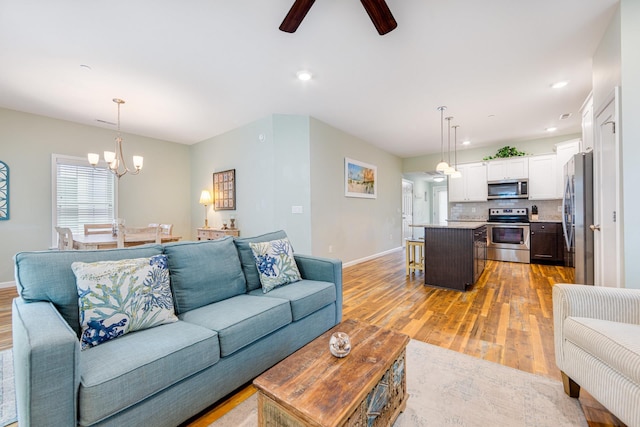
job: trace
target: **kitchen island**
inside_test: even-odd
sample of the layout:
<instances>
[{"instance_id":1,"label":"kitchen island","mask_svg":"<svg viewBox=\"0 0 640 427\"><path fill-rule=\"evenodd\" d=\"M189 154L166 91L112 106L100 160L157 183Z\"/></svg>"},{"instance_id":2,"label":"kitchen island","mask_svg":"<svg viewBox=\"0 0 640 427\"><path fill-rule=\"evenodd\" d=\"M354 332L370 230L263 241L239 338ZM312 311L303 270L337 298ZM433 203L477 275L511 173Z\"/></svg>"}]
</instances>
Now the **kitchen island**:
<instances>
[{"instance_id":1,"label":"kitchen island","mask_svg":"<svg viewBox=\"0 0 640 427\"><path fill-rule=\"evenodd\" d=\"M464 291L471 287L478 279L484 270L486 259L486 224L482 222L450 222L444 225L432 224L414 224L413 227L424 227L425 249L425 284L427 285Z\"/></svg>"}]
</instances>

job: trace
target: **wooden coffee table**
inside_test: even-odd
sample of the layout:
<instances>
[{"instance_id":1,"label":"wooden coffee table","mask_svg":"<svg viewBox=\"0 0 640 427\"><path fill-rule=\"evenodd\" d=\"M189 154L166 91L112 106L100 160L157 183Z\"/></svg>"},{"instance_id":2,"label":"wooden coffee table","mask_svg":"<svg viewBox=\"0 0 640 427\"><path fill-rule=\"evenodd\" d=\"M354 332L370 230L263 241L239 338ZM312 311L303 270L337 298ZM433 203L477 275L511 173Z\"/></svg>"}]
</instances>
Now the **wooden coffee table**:
<instances>
[{"instance_id":1,"label":"wooden coffee table","mask_svg":"<svg viewBox=\"0 0 640 427\"><path fill-rule=\"evenodd\" d=\"M405 352L409 336L353 320L347 320L336 326L256 378L253 383L258 388L258 425L263 426L384 426L391 425L406 406ZM336 358L329 352L329 342L332 332L347 332L351 340L351 353L343 358Z\"/></svg>"}]
</instances>

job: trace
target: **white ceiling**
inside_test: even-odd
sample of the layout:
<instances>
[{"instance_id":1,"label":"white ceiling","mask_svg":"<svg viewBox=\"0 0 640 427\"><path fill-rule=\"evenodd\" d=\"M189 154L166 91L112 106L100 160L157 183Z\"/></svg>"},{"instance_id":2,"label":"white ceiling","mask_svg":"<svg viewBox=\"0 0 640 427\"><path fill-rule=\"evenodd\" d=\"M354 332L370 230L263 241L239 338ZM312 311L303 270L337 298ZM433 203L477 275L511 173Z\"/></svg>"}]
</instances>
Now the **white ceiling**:
<instances>
[{"instance_id":1,"label":"white ceiling","mask_svg":"<svg viewBox=\"0 0 640 427\"><path fill-rule=\"evenodd\" d=\"M294 0L201 0L179 1L157 0L0 0L0 107L102 127L111 127L95 120L116 121L115 96L126 100L122 113L122 131L190 145L275 113L309 115L404 158L440 151L440 105L446 105L453 124L459 124L458 140L470 139L473 147L546 137L545 127L558 126L557 135L580 132L579 108L591 89L591 58L619 0L386 0L398 23L398 28L385 36L379 36L359 0L318 0L295 34L287 34L277 29ZM315 76L307 83L296 80L296 71L308 68ZM567 88L551 90L550 83L569 79ZM562 113L573 113L569 119L559 121Z\"/></svg>"}]
</instances>

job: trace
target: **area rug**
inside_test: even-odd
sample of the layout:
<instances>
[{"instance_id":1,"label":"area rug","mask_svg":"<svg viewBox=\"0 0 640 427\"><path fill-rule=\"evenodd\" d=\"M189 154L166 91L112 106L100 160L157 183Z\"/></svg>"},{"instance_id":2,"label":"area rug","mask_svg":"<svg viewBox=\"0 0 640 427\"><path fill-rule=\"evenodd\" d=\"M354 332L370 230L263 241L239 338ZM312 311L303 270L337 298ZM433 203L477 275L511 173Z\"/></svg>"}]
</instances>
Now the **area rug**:
<instances>
[{"instance_id":1,"label":"area rug","mask_svg":"<svg viewBox=\"0 0 640 427\"><path fill-rule=\"evenodd\" d=\"M395 422L395 427L434 426L481 427L494 426L556 427L561 426L588 426L578 400L565 396L561 382L528 373L411 339L407 349L407 389L409 396L406 409ZM257 425L257 395L255 394L211 425L217 427L247 427Z\"/></svg>"},{"instance_id":2,"label":"area rug","mask_svg":"<svg viewBox=\"0 0 640 427\"><path fill-rule=\"evenodd\" d=\"M6 350L1 352L0 353L0 426L4 426L16 422L17 418L15 398L15 393L13 371L13 359L11 350Z\"/></svg>"}]
</instances>

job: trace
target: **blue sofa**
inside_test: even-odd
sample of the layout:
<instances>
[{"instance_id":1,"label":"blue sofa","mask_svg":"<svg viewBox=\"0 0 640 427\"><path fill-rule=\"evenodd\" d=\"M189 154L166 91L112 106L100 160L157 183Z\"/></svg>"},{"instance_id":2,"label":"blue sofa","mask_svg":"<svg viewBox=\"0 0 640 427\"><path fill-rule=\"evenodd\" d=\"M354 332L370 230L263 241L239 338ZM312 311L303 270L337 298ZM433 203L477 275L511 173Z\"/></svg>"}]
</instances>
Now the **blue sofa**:
<instances>
[{"instance_id":1,"label":"blue sofa","mask_svg":"<svg viewBox=\"0 0 640 427\"><path fill-rule=\"evenodd\" d=\"M261 373L341 321L342 313L342 268L341 261L295 254L295 258L303 280L279 287L265 294L262 290L249 242L268 241L286 237L285 232L280 231L252 238L234 239L230 237L213 241L187 242L98 251L58 251L20 252L15 257L15 274L19 295L13 302L13 346L19 426L134 426L138 425L175 426L192 417ZM81 352L77 289L71 263L151 257L159 254L167 255L175 311L178 321L127 334Z\"/></svg>"}]
</instances>

